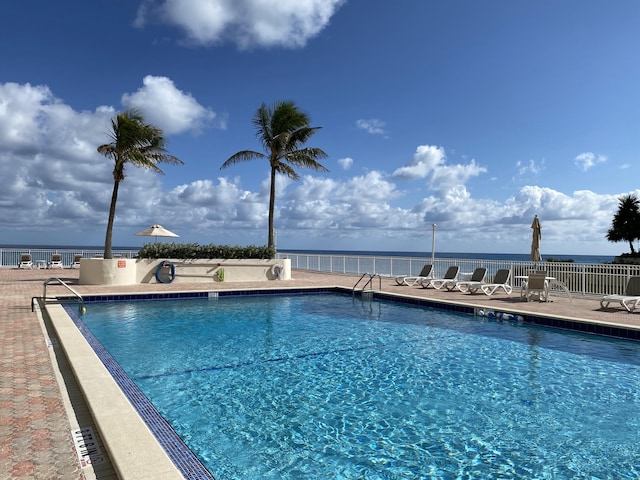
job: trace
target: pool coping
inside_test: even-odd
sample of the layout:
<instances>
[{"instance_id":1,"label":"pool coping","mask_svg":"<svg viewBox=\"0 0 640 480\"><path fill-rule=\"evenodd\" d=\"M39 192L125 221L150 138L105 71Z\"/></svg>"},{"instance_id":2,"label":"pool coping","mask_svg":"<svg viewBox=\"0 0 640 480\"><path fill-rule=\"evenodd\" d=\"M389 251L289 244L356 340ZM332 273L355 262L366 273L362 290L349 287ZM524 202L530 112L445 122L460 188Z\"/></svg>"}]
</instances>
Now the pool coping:
<instances>
[{"instance_id":1,"label":"pool coping","mask_svg":"<svg viewBox=\"0 0 640 480\"><path fill-rule=\"evenodd\" d=\"M45 305L61 345L81 388L119 478L124 479L210 479L214 478L133 383L115 362L101 345L96 349L92 334L78 325L79 317L69 307L67 296L58 296L60 303ZM603 325L593 321L575 318L533 314L516 309L494 311L466 302L426 299L395 293L371 291L375 298L510 321L524 322L528 324L614 337L629 340L640 340L640 330L626 325ZM139 293L86 295L83 302L138 301L168 299L243 297L248 296L321 293L353 294L352 289L338 286L316 287L231 289L227 290L199 290L164 293ZM363 292L355 292L359 297Z\"/></svg>"},{"instance_id":2,"label":"pool coping","mask_svg":"<svg viewBox=\"0 0 640 480\"><path fill-rule=\"evenodd\" d=\"M48 304L46 308L57 337L80 388L109 455L113 467L119 479L123 480L132 479L148 480L161 478L169 480L178 480L184 477L162 447L147 425L138 414L110 373L63 306L59 304Z\"/></svg>"}]
</instances>

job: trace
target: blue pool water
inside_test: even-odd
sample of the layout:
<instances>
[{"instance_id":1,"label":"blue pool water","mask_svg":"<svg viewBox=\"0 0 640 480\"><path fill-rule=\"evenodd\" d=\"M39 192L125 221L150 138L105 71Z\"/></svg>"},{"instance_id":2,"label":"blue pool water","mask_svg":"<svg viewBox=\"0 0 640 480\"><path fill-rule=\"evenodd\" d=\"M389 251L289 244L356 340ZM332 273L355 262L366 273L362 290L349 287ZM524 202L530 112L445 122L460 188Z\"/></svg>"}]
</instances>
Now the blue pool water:
<instances>
[{"instance_id":1,"label":"blue pool water","mask_svg":"<svg viewBox=\"0 0 640 480\"><path fill-rule=\"evenodd\" d=\"M554 479L639 479L640 475L640 343L561 332L384 301L363 302L338 294L305 295L99 304L91 304L83 320L217 479L472 479L481 478Z\"/></svg>"}]
</instances>

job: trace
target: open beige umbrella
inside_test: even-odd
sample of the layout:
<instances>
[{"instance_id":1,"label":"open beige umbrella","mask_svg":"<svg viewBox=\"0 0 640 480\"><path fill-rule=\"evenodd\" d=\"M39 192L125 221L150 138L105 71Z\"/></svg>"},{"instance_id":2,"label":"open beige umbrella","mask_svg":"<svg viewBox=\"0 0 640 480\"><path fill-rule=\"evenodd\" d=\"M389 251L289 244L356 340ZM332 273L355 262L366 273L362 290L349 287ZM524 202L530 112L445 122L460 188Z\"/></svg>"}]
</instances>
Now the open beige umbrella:
<instances>
[{"instance_id":1,"label":"open beige umbrella","mask_svg":"<svg viewBox=\"0 0 640 480\"><path fill-rule=\"evenodd\" d=\"M148 228L139 232L134 235L139 236L154 236L157 242L157 237L178 237L180 236L166 229L160 225L154 224Z\"/></svg>"},{"instance_id":2,"label":"open beige umbrella","mask_svg":"<svg viewBox=\"0 0 640 480\"><path fill-rule=\"evenodd\" d=\"M530 257L531 261L536 263L541 261L540 247L541 235L541 225L537 215L535 215L531 226L532 230L532 236L531 253Z\"/></svg>"}]
</instances>

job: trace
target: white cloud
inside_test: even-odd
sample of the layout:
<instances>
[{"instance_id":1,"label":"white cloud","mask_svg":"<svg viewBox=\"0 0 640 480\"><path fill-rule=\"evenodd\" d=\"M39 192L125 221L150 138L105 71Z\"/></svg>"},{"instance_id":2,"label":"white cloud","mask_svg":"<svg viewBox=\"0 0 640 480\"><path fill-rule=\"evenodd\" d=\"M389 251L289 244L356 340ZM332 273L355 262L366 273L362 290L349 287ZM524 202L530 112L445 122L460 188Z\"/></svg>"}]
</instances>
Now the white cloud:
<instances>
[{"instance_id":1,"label":"white cloud","mask_svg":"<svg viewBox=\"0 0 640 480\"><path fill-rule=\"evenodd\" d=\"M376 119L360 119L356 121L356 126L360 129L365 131L370 134L385 135L385 128L386 124L382 120Z\"/></svg>"},{"instance_id":2,"label":"white cloud","mask_svg":"<svg viewBox=\"0 0 640 480\"><path fill-rule=\"evenodd\" d=\"M586 190L563 192L535 185L524 186L506 198L466 188L469 180L485 171L473 160L463 164L448 164L444 148L421 144L409 163L390 174L379 170L342 178L328 175L304 175L299 182L277 176L276 219L279 243L295 247L295 240L308 247L313 240L325 248L400 249L419 250L430 230L431 223L438 223L438 250L525 252L530 242L530 225L534 214L538 214L543 224L543 254L579 253L578 248L594 251L621 250L621 245L607 243L604 239L621 195L640 191L602 194ZM102 243L113 183L111 162L96 152L97 146L104 143L115 109L106 105L91 111L76 111L56 97L47 87L6 83L0 85L0 170L4 182L0 194L0 227L5 243L49 243L56 238L74 238L78 243L98 244ZM181 241L248 243L265 244L269 191L267 168L261 182L250 188L243 187L239 178L207 179L207 173L176 186L164 187L164 178L144 169L130 168L119 192L114 241L120 245L135 244L132 234L155 220L181 235ZM431 188L428 192L399 190L399 179L427 179ZM351 163L346 158L339 161L343 168Z\"/></svg>"},{"instance_id":3,"label":"white cloud","mask_svg":"<svg viewBox=\"0 0 640 480\"><path fill-rule=\"evenodd\" d=\"M444 148L430 145L422 145L417 147L416 152L408 165L397 169L393 172L393 176L408 179L412 179L425 178L431 174L439 167L443 165L446 161L446 157Z\"/></svg>"},{"instance_id":4,"label":"white cloud","mask_svg":"<svg viewBox=\"0 0 640 480\"><path fill-rule=\"evenodd\" d=\"M282 46L292 48L302 47L326 27L332 17L345 0L164 0L160 2L148 1L144 2L139 9L136 24L143 27L150 17L158 17L161 21L178 26L183 29L190 42L201 45L210 45L230 41L235 43L241 48Z\"/></svg>"},{"instance_id":5,"label":"white cloud","mask_svg":"<svg viewBox=\"0 0 640 480\"><path fill-rule=\"evenodd\" d=\"M346 157L338 159L338 163L343 169L344 170L348 170L352 167L353 163L353 159L348 157Z\"/></svg>"},{"instance_id":6,"label":"white cloud","mask_svg":"<svg viewBox=\"0 0 640 480\"><path fill-rule=\"evenodd\" d=\"M527 162L518 161L516 164L516 167L520 176L532 175L536 175L545 169L544 163L544 159L540 162L536 162L535 160L530 160Z\"/></svg>"},{"instance_id":7,"label":"white cloud","mask_svg":"<svg viewBox=\"0 0 640 480\"><path fill-rule=\"evenodd\" d=\"M191 95L176 88L172 80L168 78L148 75L143 80L143 86L132 94L123 94L121 103L127 108L136 108L141 111L148 122L160 128L167 134L180 133L186 131L192 131L196 133L211 125L216 116L215 112L199 104Z\"/></svg>"},{"instance_id":8,"label":"white cloud","mask_svg":"<svg viewBox=\"0 0 640 480\"><path fill-rule=\"evenodd\" d=\"M586 171L594 166L599 163L603 163L607 161L607 157L599 154L597 155L592 152L583 152L575 157L575 164L580 167L584 171Z\"/></svg>"},{"instance_id":9,"label":"white cloud","mask_svg":"<svg viewBox=\"0 0 640 480\"><path fill-rule=\"evenodd\" d=\"M469 179L487 171L485 167L481 167L472 159L470 163L464 164L446 165L447 159L444 148L430 145L422 145L417 148L411 162L407 165L397 169L393 172L393 176L405 179L410 179L428 178L429 185L432 189L443 192L453 189L465 184Z\"/></svg>"}]
</instances>

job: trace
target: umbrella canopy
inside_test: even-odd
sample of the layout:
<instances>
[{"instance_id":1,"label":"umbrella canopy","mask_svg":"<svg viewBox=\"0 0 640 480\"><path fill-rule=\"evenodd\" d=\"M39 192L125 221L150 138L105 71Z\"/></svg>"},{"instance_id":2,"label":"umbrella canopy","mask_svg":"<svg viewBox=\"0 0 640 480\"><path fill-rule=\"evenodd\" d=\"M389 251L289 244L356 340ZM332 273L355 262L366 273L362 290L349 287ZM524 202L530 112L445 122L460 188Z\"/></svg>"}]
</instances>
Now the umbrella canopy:
<instances>
[{"instance_id":1,"label":"umbrella canopy","mask_svg":"<svg viewBox=\"0 0 640 480\"><path fill-rule=\"evenodd\" d=\"M537 215L535 215L531 226L532 230L531 259L532 262L540 262L541 260L540 248L541 234L541 225Z\"/></svg>"},{"instance_id":2,"label":"umbrella canopy","mask_svg":"<svg viewBox=\"0 0 640 480\"><path fill-rule=\"evenodd\" d=\"M159 237L178 237L180 236L166 229L160 225L156 224L146 229L139 232L134 235L139 236L148 236Z\"/></svg>"}]
</instances>

